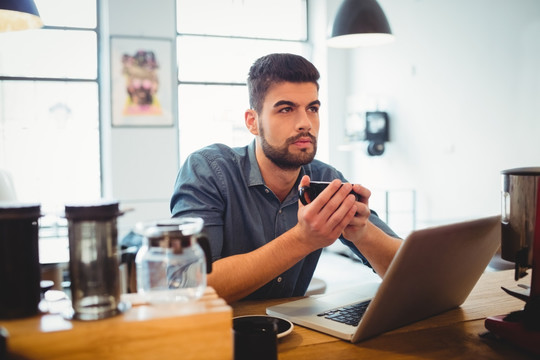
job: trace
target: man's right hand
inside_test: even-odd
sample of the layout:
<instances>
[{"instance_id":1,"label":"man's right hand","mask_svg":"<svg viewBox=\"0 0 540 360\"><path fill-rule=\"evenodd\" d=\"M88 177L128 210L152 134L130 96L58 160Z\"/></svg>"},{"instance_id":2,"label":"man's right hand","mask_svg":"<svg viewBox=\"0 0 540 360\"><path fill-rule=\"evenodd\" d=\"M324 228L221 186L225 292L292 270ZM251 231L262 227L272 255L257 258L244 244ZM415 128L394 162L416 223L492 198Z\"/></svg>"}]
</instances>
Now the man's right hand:
<instances>
[{"instance_id":1,"label":"man's right hand","mask_svg":"<svg viewBox=\"0 0 540 360\"><path fill-rule=\"evenodd\" d=\"M299 238L304 240L306 246L311 247L313 251L317 249L331 245L341 234L351 221L355 215L357 208L355 196L350 194L353 185L346 183L342 183L338 178L329 184L327 188L323 191L308 205L303 205L299 200L298 221L295 231L299 232ZM310 182L310 177L306 175L301 179L300 186L308 186Z\"/></svg>"}]
</instances>

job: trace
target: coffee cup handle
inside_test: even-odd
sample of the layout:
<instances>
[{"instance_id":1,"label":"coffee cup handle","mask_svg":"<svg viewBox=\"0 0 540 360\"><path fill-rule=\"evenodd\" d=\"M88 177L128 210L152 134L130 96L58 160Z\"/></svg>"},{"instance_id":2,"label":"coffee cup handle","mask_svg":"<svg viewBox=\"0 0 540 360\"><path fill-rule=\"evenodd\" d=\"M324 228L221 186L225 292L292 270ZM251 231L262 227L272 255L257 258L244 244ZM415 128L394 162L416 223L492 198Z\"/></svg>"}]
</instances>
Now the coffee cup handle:
<instances>
[{"instance_id":1,"label":"coffee cup handle","mask_svg":"<svg viewBox=\"0 0 540 360\"><path fill-rule=\"evenodd\" d=\"M308 189L309 189L309 186L304 186L299 188L299 198L302 204L304 205L308 205L308 202L305 197Z\"/></svg>"}]
</instances>

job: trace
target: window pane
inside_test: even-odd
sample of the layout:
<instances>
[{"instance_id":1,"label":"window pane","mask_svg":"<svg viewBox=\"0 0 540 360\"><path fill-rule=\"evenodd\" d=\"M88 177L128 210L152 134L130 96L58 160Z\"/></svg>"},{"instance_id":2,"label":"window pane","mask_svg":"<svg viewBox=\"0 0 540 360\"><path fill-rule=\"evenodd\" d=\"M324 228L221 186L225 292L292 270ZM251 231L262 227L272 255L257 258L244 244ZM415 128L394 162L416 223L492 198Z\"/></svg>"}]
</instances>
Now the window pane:
<instances>
[{"instance_id":1,"label":"window pane","mask_svg":"<svg viewBox=\"0 0 540 360\"><path fill-rule=\"evenodd\" d=\"M242 146L247 144L253 139L253 135L247 130L244 121L244 112L249 106L247 86L179 85L179 102L180 156L182 164L191 152L213 143L222 143L232 146Z\"/></svg>"},{"instance_id":2,"label":"window pane","mask_svg":"<svg viewBox=\"0 0 540 360\"><path fill-rule=\"evenodd\" d=\"M306 43L294 42L221 38L190 36L178 36L178 72L180 81L211 82L240 83L245 83L250 66L258 58L269 53L280 52L294 53L305 56Z\"/></svg>"},{"instance_id":3,"label":"window pane","mask_svg":"<svg viewBox=\"0 0 540 360\"><path fill-rule=\"evenodd\" d=\"M1 81L0 86L0 164L12 174L18 201L41 202L43 212L60 213L66 202L83 201L100 197L100 182L98 107L98 90L97 83L91 82L86 83L35 81Z\"/></svg>"},{"instance_id":4,"label":"window pane","mask_svg":"<svg viewBox=\"0 0 540 360\"><path fill-rule=\"evenodd\" d=\"M81 28L96 28L97 24L96 18L97 14L96 5L96 0L35 0L36 5L43 21L46 26L78 27Z\"/></svg>"},{"instance_id":5,"label":"window pane","mask_svg":"<svg viewBox=\"0 0 540 360\"><path fill-rule=\"evenodd\" d=\"M11 32L8 36L0 34L0 75L10 76L95 79L97 75L97 46L96 31L72 31L39 29L41 30Z\"/></svg>"},{"instance_id":6,"label":"window pane","mask_svg":"<svg viewBox=\"0 0 540 360\"><path fill-rule=\"evenodd\" d=\"M186 34L198 34L260 38L265 38L302 41L307 39L307 15L306 0L230 0L226 1L220 0L177 0L177 6L178 32Z\"/></svg>"}]
</instances>

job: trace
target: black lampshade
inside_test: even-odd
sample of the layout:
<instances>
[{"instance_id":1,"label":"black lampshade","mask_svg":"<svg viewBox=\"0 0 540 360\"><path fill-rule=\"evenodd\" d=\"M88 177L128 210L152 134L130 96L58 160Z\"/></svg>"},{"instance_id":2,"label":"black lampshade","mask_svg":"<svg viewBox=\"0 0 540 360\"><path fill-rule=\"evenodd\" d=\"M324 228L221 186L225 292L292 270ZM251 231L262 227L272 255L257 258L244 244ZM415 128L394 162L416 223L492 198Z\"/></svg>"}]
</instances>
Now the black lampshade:
<instances>
[{"instance_id":1,"label":"black lampshade","mask_svg":"<svg viewBox=\"0 0 540 360\"><path fill-rule=\"evenodd\" d=\"M375 45L389 43L394 39L387 19L382 9L376 0L345 0L339 9L333 24L330 36L328 40L328 45L332 47L347 48L369 45Z\"/></svg>"},{"instance_id":2,"label":"black lampshade","mask_svg":"<svg viewBox=\"0 0 540 360\"><path fill-rule=\"evenodd\" d=\"M33 0L0 0L0 32L10 31L39 28L43 26L43 23L40 17L36 6Z\"/></svg>"}]
</instances>

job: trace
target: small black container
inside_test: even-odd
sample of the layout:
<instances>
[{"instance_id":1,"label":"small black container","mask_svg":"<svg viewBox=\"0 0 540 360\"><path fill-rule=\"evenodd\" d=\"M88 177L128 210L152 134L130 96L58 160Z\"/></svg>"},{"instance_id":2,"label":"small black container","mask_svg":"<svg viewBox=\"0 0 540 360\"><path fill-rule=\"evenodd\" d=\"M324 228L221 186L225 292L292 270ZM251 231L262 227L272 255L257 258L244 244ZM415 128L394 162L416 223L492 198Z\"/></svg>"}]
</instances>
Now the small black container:
<instances>
[{"instance_id":1,"label":"small black container","mask_svg":"<svg viewBox=\"0 0 540 360\"><path fill-rule=\"evenodd\" d=\"M6 203L0 202L0 318L5 319L21 318L37 314L40 300L40 271L38 239L39 229L38 220L40 216L40 204Z\"/></svg>"}]
</instances>

